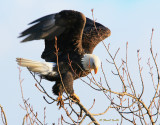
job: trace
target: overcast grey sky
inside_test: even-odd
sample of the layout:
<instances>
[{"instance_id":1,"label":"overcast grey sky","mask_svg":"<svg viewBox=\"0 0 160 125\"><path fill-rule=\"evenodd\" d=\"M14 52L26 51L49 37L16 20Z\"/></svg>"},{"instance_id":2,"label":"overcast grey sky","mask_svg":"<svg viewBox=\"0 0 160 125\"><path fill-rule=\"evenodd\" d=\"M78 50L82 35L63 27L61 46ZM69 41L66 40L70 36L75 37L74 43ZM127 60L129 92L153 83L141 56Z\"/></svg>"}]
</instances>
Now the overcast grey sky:
<instances>
[{"instance_id":1,"label":"overcast grey sky","mask_svg":"<svg viewBox=\"0 0 160 125\"><path fill-rule=\"evenodd\" d=\"M27 24L36 19L45 15L58 12L65 9L70 9L80 11L88 17L92 18L91 8L92 10L94 7L94 14L96 21L101 23L110 29L112 33L110 37L104 41L106 44L110 43L110 49L113 54L120 47L120 51L118 55L117 63L120 64L121 58L125 58L125 47L127 40L129 44L128 58L129 68L134 79L135 86L138 87L139 85L137 61L137 50L140 49L140 54L143 58L141 63L144 67L143 74L145 78L145 90L144 99L148 104L149 102L148 98L153 96L151 94L153 89L150 89L150 85L149 70L147 66L147 61L150 56L149 48L150 37L152 28L155 28L153 43L154 51L158 53L157 61L160 63L159 57L160 53L159 51L160 41L160 1L158 0L87 0L38 0L0 0L0 32L1 36L0 57L0 75L0 104L3 106L7 116L8 124L17 125L21 124L25 113L25 111L18 105L23 103L22 102L20 90L20 86L18 80L18 67L15 61L16 57L22 57L24 58L42 61L40 57L42 50L43 52L44 46L43 41L34 41L22 44L20 44L20 39L17 38L20 32L27 28ZM29 102L33 105L35 111L38 111L39 117L43 119L43 108L46 107L47 123L50 124L53 122L58 123L58 118L60 118L61 114L65 114L63 110L59 110L55 103L49 106L43 99L43 94L38 91L34 85L35 83L32 77L26 69L22 67L22 78L24 78L23 86L25 99L30 98ZM96 99L95 108L91 111L95 113L102 112L111 103L103 100L104 96L99 93L94 91L80 80L76 80L74 84L75 93L80 97L82 103L88 108L92 105L94 97ZM102 61L106 73L112 89L116 91L121 84L119 80L112 76L111 70L115 68L104 60L109 57L103 45L99 44L94 51L94 54L98 55ZM113 110L103 116L97 117L97 121L102 118L110 119L114 118L120 120L120 116ZM53 83L43 80L42 83L52 96L51 89ZM102 74L100 70L96 78L99 79ZM100 122L102 125L108 123ZM117 123L111 122L110 125Z\"/></svg>"}]
</instances>

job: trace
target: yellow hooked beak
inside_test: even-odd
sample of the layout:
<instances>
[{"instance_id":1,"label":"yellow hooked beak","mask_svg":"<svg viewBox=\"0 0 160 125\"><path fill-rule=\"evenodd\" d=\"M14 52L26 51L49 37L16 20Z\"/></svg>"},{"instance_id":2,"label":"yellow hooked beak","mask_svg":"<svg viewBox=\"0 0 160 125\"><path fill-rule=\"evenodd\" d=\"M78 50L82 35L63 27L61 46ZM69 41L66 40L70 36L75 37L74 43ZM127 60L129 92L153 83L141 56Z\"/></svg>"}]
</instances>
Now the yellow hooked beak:
<instances>
[{"instance_id":1,"label":"yellow hooked beak","mask_svg":"<svg viewBox=\"0 0 160 125\"><path fill-rule=\"evenodd\" d=\"M98 71L98 68L95 68L94 71L96 75Z\"/></svg>"}]
</instances>

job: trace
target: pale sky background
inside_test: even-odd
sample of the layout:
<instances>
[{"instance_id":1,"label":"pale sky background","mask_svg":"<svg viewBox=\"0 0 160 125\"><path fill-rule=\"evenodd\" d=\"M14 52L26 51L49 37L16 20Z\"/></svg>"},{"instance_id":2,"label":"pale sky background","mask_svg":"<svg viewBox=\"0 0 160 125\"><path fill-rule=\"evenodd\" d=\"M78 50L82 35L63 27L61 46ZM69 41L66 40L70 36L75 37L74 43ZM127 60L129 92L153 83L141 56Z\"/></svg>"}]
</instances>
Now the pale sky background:
<instances>
[{"instance_id":1,"label":"pale sky background","mask_svg":"<svg viewBox=\"0 0 160 125\"><path fill-rule=\"evenodd\" d=\"M27 24L36 19L43 16L61 11L65 9L70 9L79 11L86 15L87 17L92 18L91 9L94 8L94 15L97 21L101 23L110 29L112 33L110 37L105 40L106 46L109 42L111 53L115 53L118 48L121 47L117 60L117 64L121 64L121 58L125 58L125 47L127 40L129 44L128 57L129 69L135 85L137 92L141 93L141 86L138 72L137 61L137 50L140 49L140 55L142 58L141 65L143 65L143 70L142 75L144 76L145 92L144 90L143 100L148 104L153 95L153 89L150 76L149 78L149 69L147 65L148 58L151 57L149 49L151 32L153 27L155 30L153 40L154 53L158 53L157 61L159 66L160 62L160 54L159 50L160 44L160 0L77 0L79 1L71 0L0 0L0 27L1 41L0 52L0 77L0 104L4 107L9 125L20 125L26 112L19 106L19 103L23 105L21 96L20 87L18 80L19 75L16 62L15 61L16 57L22 57L24 58L42 61L40 57L44 47L43 41L34 41L22 44L20 42L21 39L18 39L19 33L27 28ZM22 78L24 78L23 87L24 93L24 97L29 99L30 104L34 107L34 111L38 111L38 117L43 120L43 108L46 107L46 120L48 124L54 123L58 124L58 119L61 115L65 116L66 115L63 110L59 110L55 103L50 105L45 102L43 98L43 94L39 92L35 86L34 87L35 82L29 72L24 68L22 68ZM107 108L110 103L104 95L93 90L80 80L76 80L74 84L75 93L80 97L82 104L88 108L92 105L94 97L96 100L95 107L90 111L93 113L103 112ZM121 91L121 83L118 78L111 73L111 70L115 71L114 67L110 64L106 62L105 58L110 59L101 42L94 51L94 54L98 55L102 61L107 78L111 87L115 91ZM120 117L114 109L110 109L108 113L103 116L96 117L99 122L103 125L108 124L113 125L118 123L116 122L100 122L99 119L120 119ZM43 80L42 84L52 96L51 88L54 83ZM103 82L104 80L100 69L96 77L98 80L101 76ZM90 121L87 119L84 125Z\"/></svg>"}]
</instances>

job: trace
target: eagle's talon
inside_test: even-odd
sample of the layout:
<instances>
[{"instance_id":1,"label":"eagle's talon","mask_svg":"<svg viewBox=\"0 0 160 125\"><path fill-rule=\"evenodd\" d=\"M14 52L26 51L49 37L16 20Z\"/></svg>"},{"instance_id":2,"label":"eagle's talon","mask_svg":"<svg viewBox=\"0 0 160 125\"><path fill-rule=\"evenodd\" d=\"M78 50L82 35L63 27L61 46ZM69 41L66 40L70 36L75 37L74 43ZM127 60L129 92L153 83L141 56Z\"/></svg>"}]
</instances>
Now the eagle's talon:
<instances>
[{"instance_id":1,"label":"eagle's talon","mask_svg":"<svg viewBox=\"0 0 160 125\"><path fill-rule=\"evenodd\" d=\"M73 100L74 100L78 102L80 102L80 99L75 93L70 96Z\"/></svg>"},{"instance_id":2,"label":"eagle's talon","mask_svg":"<svg viewBox=\"0 0 160 125\"><path fill-rule=\"evenodd\" d=\"M62 95L59 94L58 99L57 97L58 104L57 102L57 107L59 104L59 109L62 107L64 107L64 103L62 99Z\"/></svg>"}]
</instances>

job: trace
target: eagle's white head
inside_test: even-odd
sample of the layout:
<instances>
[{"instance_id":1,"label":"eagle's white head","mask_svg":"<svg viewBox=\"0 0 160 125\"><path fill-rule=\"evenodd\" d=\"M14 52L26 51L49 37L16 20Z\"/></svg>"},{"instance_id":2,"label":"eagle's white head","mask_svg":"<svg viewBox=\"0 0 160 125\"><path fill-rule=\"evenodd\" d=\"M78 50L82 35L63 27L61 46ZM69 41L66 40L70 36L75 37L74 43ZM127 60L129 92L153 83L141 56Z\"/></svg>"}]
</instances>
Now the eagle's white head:
<instances>
[{"instance_id":1,"label":"eagle's white head","mask_svg":"<svg viewBox=\"0 0 160 125\"><path fill-rule=\"evenodd\" d=\"M94 70L95 74L97 73L99 66L100 68L101 62L98 56L91 54L85 54L81 61L84 69L87 70L92 71L90 70Z\"/></svg>"}]
</instances>

